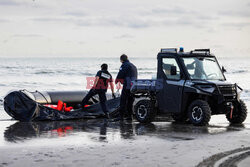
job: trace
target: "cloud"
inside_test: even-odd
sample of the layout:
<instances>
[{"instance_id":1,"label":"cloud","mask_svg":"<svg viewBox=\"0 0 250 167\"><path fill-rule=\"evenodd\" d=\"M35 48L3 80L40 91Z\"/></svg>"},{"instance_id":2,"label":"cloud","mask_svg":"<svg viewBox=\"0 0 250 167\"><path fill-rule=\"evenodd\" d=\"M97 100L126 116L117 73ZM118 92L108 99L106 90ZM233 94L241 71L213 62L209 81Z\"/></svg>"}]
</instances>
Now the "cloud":
<instances>
[{"instance_id":1,"label":"cloud","mask_svg":"<svg viewBox=\"0 0 250 167\"><path fill-rule=\"evenodd\" d=\"M64 15L75 16L76 17L80 17L87 16L87 13L81 11L77 12L75 11L73 12L68 12L64 13Z\"/></svg>"},{"instance_id":2,"label":"cloud","mask_svg":"<svg viewBox=\"0 0 250 167\"><path fill-rule=\"evenodd\" d=\"M221 11L217 13L220 15L227 16L242 17L250 17L250 11L248 10L235 11L231 10L226 10L228 11Z\"/></svg>"},{"instance_id":3,"label":"cloud","mask_svg":"<svg viewBox=\"0 0 250 167\"><path fill-rule=\"evenodd\" d=\"M212 16L211 17L211 13L209 14L203 13L193 10L188 10L181 7L168 8L164 8L160 7L161 8L156 8L152 9L150 15L163 15L171 16L176 18L177 17L192 17L196 19L207 20L211 20L218 19L218 17Z\"/></svg>"},{"instance_id":4,"label":"cloud","mask_svg":"<svg viewBox=\"0 0 250 167\"><path fill-rule=\"evenodd\" d=\"M0 2L0 6L17 6L21 5L21 3L11 0L1 0Z\"/></svg>"},{"instance_id":5,"label":"cloud","mask_svg":"<svg viewBox=\"0 0 250 167\"><path fill-rule=\"evenodd\" d=\"M114 38L121 39L130 39L135 37L135 36L128 34L124 34L116 37Z\"/></svg>"},{"instance_id":6,"label":"cloud","mask_svg":"<svg viewBox=\"0 0 250 167\"><path fill-rule=\"evenodd\" d=\"M202 24L206 21L213 18L206 18L202 17L198 18L188 17L174 17L165 19L165 17L157 18L156 19L148 17L136 16L126 16L120 15L122 16L107 17L109 16L88 16L81 18L75 17L77 18L61 17L43 17L30 19L33 21L40 22L49 22L67 24L73 24L77 26L87 27L91 26L116 27L125 27L135 29L139 29L160 26L195 26L200 28L204 27L200 24Z\"/></svg>"},{"instance_id":7,"label":"cloud","mask_svg":"<svg viewBox=\"0 0 250 167\"><path fill-rule=\"evenodd\" d=\"M38 22L44 22L46 25L46 22L66 24L70 24L82 27L100 26L103 27L122 27L136 29L140 29L159 26L163 27L170 26L190 26L202 28L203 27L201 24L209 25L210 21L212 21L219 18L217 16L210 13L200 12L192 8L188 9L181 6L170 7L168 6L152 7L154 6L147 7L143 6L130 9L126 13L114 10L108 12L104 12L105 10L100 12L93 12L92 9L91 8L71 10L59 14L49 16L33 18L32 20ZM92 12L94 13L90 14Z\"/></svg>"},{"instance_id":8,"label":"cloud","mask_svg":"<svg viewBox=\"0 0 250 167\"><path fill-rule=\"evenodd\" d=\"M31 19L32 21L39 22L72 22L72 19L68 18L60 17L61 18L57 17L38 17L40 18L35 18Z\"/></svg>"},{"instance_id":9,"label":"cloud","mask_svg":"<svg viewBox=\"0 0 250 167\"><path fill-rule=\"evenodd\" d=\"M2 41L3 44L8 43L9 40L6 39Z\"/></svg>"},{"instance_id":10,"label":"cloud","mask_svg":"<svg viewBox=\"0 0 250 167\"><path fill-rule=\"evenodd\" d=\"M159 25L170 26L192 26L201 28L206 27L200 24L204 24L209 25L209 23L210 21L219 20L219 17L213 14L204 12L197 11L192 9L193 10L186 9L181 7L167 8L159 7L151 10L151 13L148 14L150 15L157 19L158 18L164 18L166 19L158 20L159 24Z\"/></svg>"},{"instance_id":11,"label":"cloud","mask_svg":"<svg viewBox=\"0 0 250 167\"><path fill-rule=\"evenodd\" d=\"M231 22L227 23L223 23L222 25L227 27L231 27L240 28L238 29L244 28L250 26L250 22Z\"/></svg>"},{"instance_id":12,"label":"cloud","mask_svg":"<svg viewBox=\"0 0 250 167\"><path fill-rule=\"evenodd\" d=\"M175 27L173 26L181 27L179 26L202 28L211 28L210 23L215 20L219 20L220 18L216 13L202 12L195 9L189 8L191 9L176 6L172 8L168 7L152 7L148 8L142 7L133 9L125 14L121 12L115 13L106 13L98 12L90 15L89 12L92 10L88 9L71 11L64 12L62 16L61 14L59 17L55 15L50 17L40 17L32 19L33 21L40 22L45 22L43 23L49 22L67 24L72 24L81 27L89 27L93 26L104 27L122 27L136 29L140 29L152 27L164 27L168 26Z\"/></svg>"},{"instance_id":13,"label":"cloud","mask_svg":"<svg viewBox=\"0 0 250 167\"><path fill-rule=\"evenodd\" d=\"M7 19L0 19L0 23L4 23L9 22L11 21Z\"/></svg>"},{"instance_id":14,"label":"cloud","mask_svg":"<svg viewBox=\"0 0 250 167\"><path fill-rule=\"evenodd\" d=\"M28 38L26 37L32 38L36 37L34 38L39 37L44 37L42 35L38 34L15 34L10 37L21 38L25 37Z\"/></svg>"},{"instance_id":15,"label":"cloud","mask_svg":"<svg viewBox=\"0 0 250 167\"><path fill-rule=\"evenodd\" d=\"M179 15L186 14L191 14L195 12L193 11L189 11L182 8L181 7L167 8L157 7L159 8L155 8L150 11L154 14L172 14L177 15L175 14Z\"/></svg>"},{"instance_id":16,"label":"cloud","mask_svg":"<svg viewBox=\"0 0 250 167\"><path fill-rule=\"evenodd\" d=\"M122 17L120 18L115 18L111 20L109 20L109 24L110 23L114 25L125 27L133 28L137 29L142 28L146 28L152 26L152 21L148 19L144 19L140 17ZM108 24L108 21L107 22Z\"/></svg>"},{"instance_id":17,"label":"cloud","mask_svg":"<svg viewBox=\"0 0 250 167\"><path fill-rule=\"evenodd\" d=\"M197 15L195 18L197 19L209 21L214 20L219 20L219 17L215 16L204 15L200 14L201 15Z\"/></svg>"},{"instance_id":18,"label":"cloud","mask_svg":"<svg viewBox=\"0 0 250 167\"><path fill-rule=\"evenodd\" d=\"M126 16L128 17L122 16L115 17L111 17L105 16L107 17L102 16L98 16L96 17L86 17L82 19L71 19L70 21L75 24L79 26L110 26L123 27L134 28L134 29L150 27L151 22L148 20L144 19L140 17L135 17L137 16L132 17Z\"/></svg>"},{"instance_id":19,"label":"cloud","mask_svg":"<svg viewBox=\"0 0 250 167\"><path fill-rule=\"evenodd\" d=\"M83 41L79 41L78 44L83 45L87 43Z\"/></svg>"},{"instance_id":20,"label":"cloud","mask_svg":"<svg viewBox=\"0 0 250 167\"><path fill-rule=\"evenodd\" d=\"M169 18L159 21L157 22L159 23L154 23L160 26L177 27L186 27L188 26L200 28L204 28L206 26L203 26L204 22L205 21L194 19L196 18L188 17L181 17L177 18L173 18L175 19Z\"/></svg>"}]
</instances>

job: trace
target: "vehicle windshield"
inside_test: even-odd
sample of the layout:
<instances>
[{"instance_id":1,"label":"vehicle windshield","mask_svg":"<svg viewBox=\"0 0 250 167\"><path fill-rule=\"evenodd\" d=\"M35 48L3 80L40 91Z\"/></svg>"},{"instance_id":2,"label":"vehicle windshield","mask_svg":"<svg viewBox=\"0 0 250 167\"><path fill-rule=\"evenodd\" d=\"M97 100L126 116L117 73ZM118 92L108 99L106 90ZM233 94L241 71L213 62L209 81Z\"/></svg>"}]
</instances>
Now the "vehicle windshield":
<instances>
[{"instance_id":1,"label":"vehicle windshield","mask_svg":"<svg viewBox=\"0 0 250 167\"><path fill-rule=\"evenodd\" d=\"M215 58L211 57L184 57L182 58L184 62L184 63L189 74L191 79L204 80L225 80L225 79L217 62Z\"/></svg>"}]
</instances>

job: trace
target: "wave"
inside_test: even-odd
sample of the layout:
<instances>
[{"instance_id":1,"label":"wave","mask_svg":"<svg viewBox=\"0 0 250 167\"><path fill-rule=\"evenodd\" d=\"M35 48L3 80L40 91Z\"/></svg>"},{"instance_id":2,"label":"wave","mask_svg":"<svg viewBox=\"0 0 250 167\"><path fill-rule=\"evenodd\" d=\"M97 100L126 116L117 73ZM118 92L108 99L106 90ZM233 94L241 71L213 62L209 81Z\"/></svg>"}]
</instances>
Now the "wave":
<instances>
[{"instance_id":1,"label":"wave","mask_svg":"<svg viewBox=\"0 0 250 167\"><path fill-rule=\"evenodd\" d=\"M48 71L39 71L37 72L33 73L35 74L54 74L56 72Z\"/></svg>"},{"instance_id":2,"label":"wave","mask_svg":"<svg viewBox=\"0 0 250 167\"><path fill-rule=\"evenodd\" d=\"M0 66L1 69L9 69L7 70L14 69L19 69L21 67L11 66Z\"/></svg>"},{"instance_id":3,"label":"wave","mask_svg":"<svg viewBox=\"0 0 250 167\"><path fill-rule=\"evenodd\" d=\"M243 91L240 96L244 101L250 101L250 89L243 89Z\"/></svg>"},{"instance_id":4,"label":"wave","mask_svg":"<svg viewBox=\"0 0 250 167\"><path fill-rule=\"evenodd\" d=\"M67 71L59 70L53 70L55 71L49 70L44 71L46 70L40 70L33 73L34 74L38 75L42 74L40 75L49 74L70 74L71 76L72 73Z\"/></svg>"},{"instance_id":5,"label":"wave","mask_svg":"<svg viewBox=\"0 0 250 167\"><path fill-rule=\"evenodd\" d=\"M156 71L158 69L154 68L139 68L136 70L140 71L144 71L147 70L145 71L151 70Z\"/></svg>"},{"instance_id":6,"label":"wave","mask_svg":"<svg viewBox=\"0 0 250 167\"><path fill-rule=\"evenodd\" d=\"M245 89L242 91L246 94L250 94L250 90L249 89Z\"/></svg>"},{"instance_id":7,"label":"wave","mask_svg":"<svg viewBox=\"0 0 250 167\"><path fill-rule=\"evenodd\" d=\"M71 75L84 76L95 76L95 73L91 72L74 71L70 70L57 70L51 71L53 70L44 71L46 70L40 70L42 71L37 71L32 74L39 75L59 75L57 74L64 75L68 75L73 76Z\"/></svg>"},{"instance_id":8,"label":"wave","mask_svg":"<svg viewBox=\"0 0 250 167\"><path fill-rule=\"evenodd\" d=\"M152 72L148 71L149 72L144 71L146 72L139 72L139 75L148 74L156 74L156 72Z\"/></svg>"},{"instance_id":9,"label":"wave","mask_svg":"<svg viewBox=\"0 0 250 167\"><path fill-rule=\"evenodd\" d=\"M95 76L95 73L87 72L80 72L80 75L91 76Z\"/></svg>"}]
</instances>

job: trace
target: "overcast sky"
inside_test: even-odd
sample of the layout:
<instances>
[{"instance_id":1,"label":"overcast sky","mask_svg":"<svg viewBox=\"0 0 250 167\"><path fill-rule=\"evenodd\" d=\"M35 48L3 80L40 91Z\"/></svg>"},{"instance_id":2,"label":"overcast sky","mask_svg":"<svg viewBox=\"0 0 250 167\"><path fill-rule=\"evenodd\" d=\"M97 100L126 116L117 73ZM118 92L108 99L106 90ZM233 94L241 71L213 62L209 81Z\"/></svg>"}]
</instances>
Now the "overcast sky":
<instances>
[{"instance_id":1,"label":"overcast sky","mask_svg":"<svg viewBox=\"0 0 250 167\"><path fill-rule=\"evenodd\" d=\"M186 51L196 48L211 48L213 53L220 57L224 57L231 56L236 57L241 56L250 57L250 0L0 0L0 57L64 57L68 56L77 57L83 57L118 56L123 53L133 57L145 56L148 57L155 57L159 50L164 47L176 47L183 46Z\"/></svg>"}]
</instances>

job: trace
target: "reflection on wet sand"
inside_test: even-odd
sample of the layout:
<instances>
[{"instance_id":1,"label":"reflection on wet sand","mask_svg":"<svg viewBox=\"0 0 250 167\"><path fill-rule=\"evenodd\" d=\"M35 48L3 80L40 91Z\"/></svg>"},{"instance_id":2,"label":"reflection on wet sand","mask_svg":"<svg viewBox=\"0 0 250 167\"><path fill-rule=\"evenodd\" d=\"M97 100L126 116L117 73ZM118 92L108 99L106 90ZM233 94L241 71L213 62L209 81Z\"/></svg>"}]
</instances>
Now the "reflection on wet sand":
<instances>
[{"instance_id":1,"label":"reflection on wet sand","mask_svg":"<svg viewBox=\"0 0 250 167\"><path fill-rule=\"evenodd\" d=\"M119 135L121 140L134 139L140 136L145 136L156 137L164 139L173 140L193 140L201 135L214 134L224 133L228 131L238 131L244 129L244 125L234 126L216 126L200 127L196 127L192 125L186 124L177 124L169 122L156 122L149 124L143 124L136 122L115 123L111 122L106 122L101 119L95 120L85 120L71 121L37 122L17 122L10 126L5 129L4 136L5 140L9 142L20 142L33 139L34 138L56 138L65 137L73 135L87 135L91 140L103 142L114 139L106 137L109 135Z\"/></svg>"}]
</instances>

